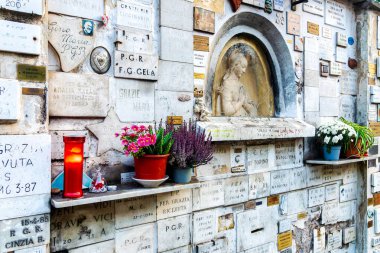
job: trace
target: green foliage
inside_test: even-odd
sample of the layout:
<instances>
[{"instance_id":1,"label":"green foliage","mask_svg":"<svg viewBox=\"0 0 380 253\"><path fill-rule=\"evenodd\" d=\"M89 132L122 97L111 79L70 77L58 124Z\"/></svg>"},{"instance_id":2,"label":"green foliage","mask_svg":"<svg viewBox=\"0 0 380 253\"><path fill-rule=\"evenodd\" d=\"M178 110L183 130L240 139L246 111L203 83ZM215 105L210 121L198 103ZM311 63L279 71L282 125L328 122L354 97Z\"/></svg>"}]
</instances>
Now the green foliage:
<instances>
[{"instance_id":1,"label":"green foliage","mask_svg":"<svg viewBox=\"0 0 380 253\"><path fill-rule=\"evenodd\" d=\"M145 154L152 155L164 155L169 153L174 142L173 138L172 137L172 132L170 131L166 133L165 129L163 127L159 127L157 131L156 132L157 139L155 144L148 147L144 149ZM153 130L151 129L150 128L151 134L153 134Z\"/></svg>"},{"instance_id":2,"label":"green foliage","mask_svg":"<svg viewBox=\"0 0 380 253\"><path fill-rule=\"evenodd\" d=\"M355 139L353 141L355 142L353 142L360 156L364 156L364 155L373 144L374 142L374 135L372 131L372 130L365 126L362 126L356 123L347 120L342 117L339 119L346 124L352 127L353 127L357 134ZM350 143L352 142L346 142L344 146L344 150L346 150L350 148ZM357 144L360 143L360 145Z\"/></svg>"}]
</instances>

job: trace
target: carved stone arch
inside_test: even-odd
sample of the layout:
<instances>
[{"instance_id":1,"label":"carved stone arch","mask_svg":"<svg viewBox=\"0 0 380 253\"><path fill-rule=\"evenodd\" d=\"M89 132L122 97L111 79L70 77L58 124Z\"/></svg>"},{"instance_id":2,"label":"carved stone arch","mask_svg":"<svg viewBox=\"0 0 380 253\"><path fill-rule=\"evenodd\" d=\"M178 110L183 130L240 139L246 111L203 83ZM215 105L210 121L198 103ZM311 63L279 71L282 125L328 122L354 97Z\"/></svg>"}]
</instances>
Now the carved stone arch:
<instances>
[{"instance_id":1,"label":"carved stone arch","mask_svg":"<svg viewBox=\"0 0 380 253\"><path fill-rule=\"evenodd\" d=\"M229 41L234 37L238 35L243 35L252 37L266 52L272 72L273 91L275 108L274 117L296 117L296 88L294 70L292 57L286 42L281 33L272 22L264 17L254 13L248 12L243 12L235 15L228 20L219 30L215 35L214 42L210 47L211 51L207 81L205 89L205 102L208 109L212 112L212 103L213 85L217 63L224 46Z\"/></svg>"}]
</instances>

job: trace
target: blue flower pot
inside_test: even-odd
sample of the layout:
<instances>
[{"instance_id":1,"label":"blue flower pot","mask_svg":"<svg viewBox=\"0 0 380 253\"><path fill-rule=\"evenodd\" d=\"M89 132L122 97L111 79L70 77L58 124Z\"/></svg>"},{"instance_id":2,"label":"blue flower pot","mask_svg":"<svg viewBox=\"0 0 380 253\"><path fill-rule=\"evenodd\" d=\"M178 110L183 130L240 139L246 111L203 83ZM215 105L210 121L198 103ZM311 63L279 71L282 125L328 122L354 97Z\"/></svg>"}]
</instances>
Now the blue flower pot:
<instances>
[{"instance_id":1,"label":"blue flower pot","mask_svg":"<svg viewBox=\"0 0 380 253\"><path fill-rule=\"evenodd\" d=\"M332 146L328 147L327 145L323 145L323 151L324 159L328 161L335 161L339 160L341 148L341 146ZM330 148L331 150L328 149Z\"/></svg>"},{"instance_id":2,"label":"blue flower pot","mask_svg":"<svg viewBox=\"0 0 380 253\"><path fill-rule=\"evenodd\" d=\"M189 168L174 168L173 173L173 179L175 183L178 183L183 184L188 183L191 181L192 173L192 169L191 167Z\"/></svg>"}]
</instances>

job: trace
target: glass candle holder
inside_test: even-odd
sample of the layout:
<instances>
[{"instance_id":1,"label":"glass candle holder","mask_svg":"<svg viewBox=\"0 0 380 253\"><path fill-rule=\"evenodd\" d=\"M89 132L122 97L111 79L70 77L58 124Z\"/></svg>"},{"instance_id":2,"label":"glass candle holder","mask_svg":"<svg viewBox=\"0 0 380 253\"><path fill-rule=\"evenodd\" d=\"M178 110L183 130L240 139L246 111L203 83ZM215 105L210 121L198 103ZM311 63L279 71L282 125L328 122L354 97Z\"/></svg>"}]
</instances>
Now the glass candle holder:
<instances>
[{"instance_id":1,"label":"glass candle holder","mask_svg":"<svg viewBox=\"0 0 380 253\"><path fill-rule=\"evenodd\" d=\"M83 136L64 136L63 139L65 145L64 152L64 178L63 197L68 198L79 198L83 196L82 184L83 178L83 157L85 137Z\"/></svg>"}]
</instances>

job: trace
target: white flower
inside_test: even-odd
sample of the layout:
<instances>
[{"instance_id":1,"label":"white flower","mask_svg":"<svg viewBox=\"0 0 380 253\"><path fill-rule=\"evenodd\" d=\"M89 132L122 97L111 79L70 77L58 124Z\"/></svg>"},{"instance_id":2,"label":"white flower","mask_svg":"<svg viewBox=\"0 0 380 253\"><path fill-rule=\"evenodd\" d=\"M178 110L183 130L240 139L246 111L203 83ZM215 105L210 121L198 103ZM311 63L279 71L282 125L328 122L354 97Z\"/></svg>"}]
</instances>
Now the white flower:
<instances>
[{"instance_id":1,"label":"white flower","mask_svg":"<svg viewBox=\"0 0 380 253\"><path fill-rule=\"evenodd\" d=\"M343 135L341 134L340 134L337 136L339 140L342 140L343 139Z\"/></svg>"},{"instance_id":2,"label":"white flower","mask_svg":"<svg viewBox=\"0 0 380 253\"><path fill-rule=\"evenodd\" d=\"M326 136L324 139L324 143L327 144L330 142L330 137Z\"/></svg>"},{"instance_id":3,"label":"white flower","mask_svg":"<svg viewBox=\"0 0 380 253\"><path fill-rule=\"evenodd\" d=\"M332 142L335 144L339 142L339 140L338 136L334 136L332 139Z\"/></svg>"}]
</instances>

